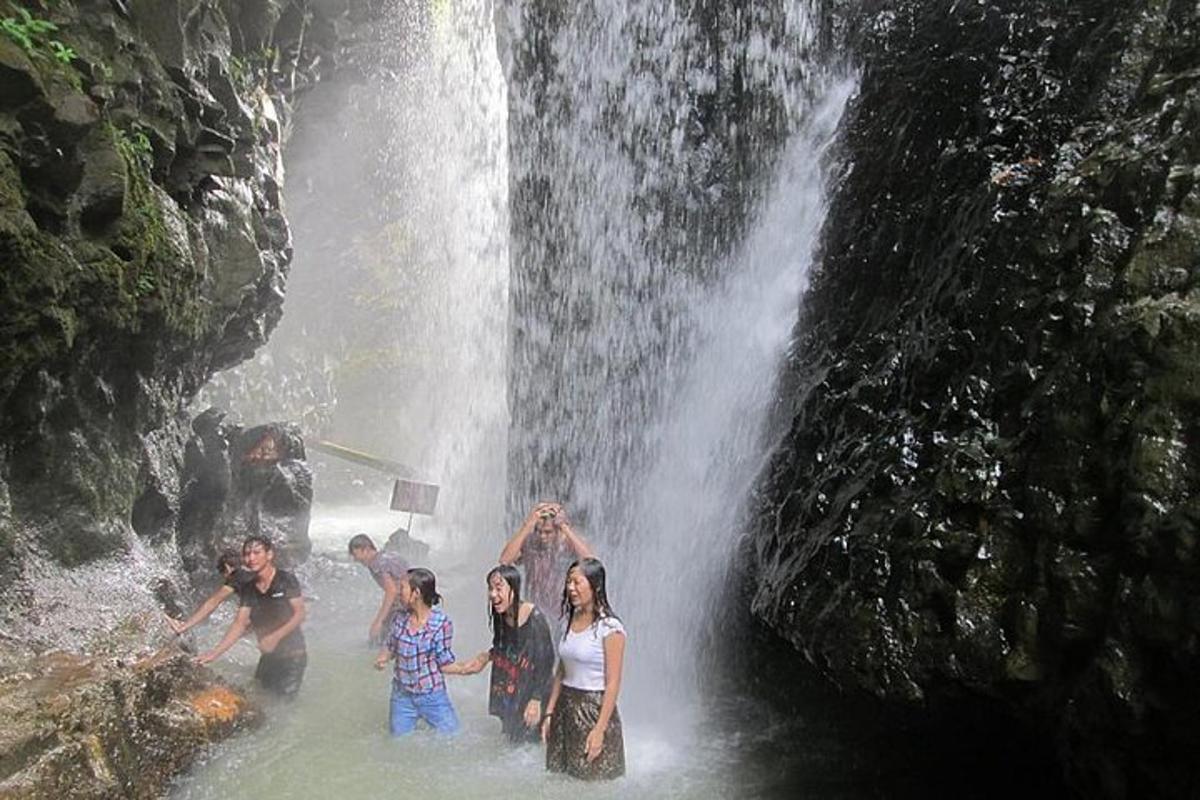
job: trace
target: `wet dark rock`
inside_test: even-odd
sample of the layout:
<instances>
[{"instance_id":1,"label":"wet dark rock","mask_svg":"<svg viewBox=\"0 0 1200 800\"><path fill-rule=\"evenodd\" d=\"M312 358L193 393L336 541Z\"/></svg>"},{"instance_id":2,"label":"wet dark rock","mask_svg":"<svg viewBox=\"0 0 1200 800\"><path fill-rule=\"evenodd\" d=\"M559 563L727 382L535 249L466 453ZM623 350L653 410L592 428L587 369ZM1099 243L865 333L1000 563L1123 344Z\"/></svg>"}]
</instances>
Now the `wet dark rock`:
<instances>
[{"instance_id":1,"label":"wet dark rock","mask_svg":"<svg viewBox=\"0 0 1200 800\"><path fill-rule=\"evenodd\" d=\"M188 439L180 409L214 372L242 361L264 342L279 319L292 239L281 205L283 137L299 72L309 84L319 76L312 65L337 42L324 34L302 45L295 31L272 32L269 15L258 15L250 38L259 49L246 50L247 35L229 15L240 5L201 0L186 3L62 4L38 11L59 26L54 35L78 55L69 65L37 52L33 56L0 35L0 397L0 444L12 513L5 523L4 574L19 574L26 554L73 564L121 553L136 540L173 543L182 453L165 452ZM304 493L307 479L296 477L264 494L279 508ZM263 58L264 36L287 54Z\"/></svg>"},{"instance_id":2,"label":"wet dark rock","mask_svg":"<svg viewBox=\"0 0 1200 800\"><path fill-rule=\"evenodd\" d=\"M411 536L408 529L401 527L391 533L384 545L385 550L394 552L400 555L410 564L416 564L427 563L430 547L426 542Z\"/></svg>"},{"instance_id":3,"label":"wet dark rock","mask_svg":"<svg viewBox=\"0 0 1200 800\"><path fill-rule=\"evenodd\" d=\"M146 654L142 646L105 649L105 642L137 615L161 623L161 611L190 609L180 572L181 554L194 562L219 545L213 531L245 526L284 541L290 558L304 558L311 482L299 440L283 426L242 433L279 440L279 460L243 463L256 442L228 439L223 479L220 454L198 473L185 473L185 450L194 436L183 408L215 371L245 359L264 342L279 318L292 241L281 203L283 139L299 90L317 80L338 43L321 1L266 5L299 6L321 35L257 26L251 51L230 12L242 4L215 0L17 4L58 26L53 36L75 52L69 64L54 58L40 39L31 54L0 34L0 665L0 718L0 795L7 797L159 797L167 777L228 728L180 710L190 691L211 685L212 676L176 657L141 668L128 666ZM224 483L229 508L218 503L205 534L187 498L206 480ZM49 650L90 655L63 655L83 677L60 692ZM51 686L55 711L36 693Z\"/></svg>"},{"instance_id":4,"label":"wet dark rock","mask_svg":"<svg viewBox=\"0 0 1200 800\"><path fill-rule=\"evenodd\" d=\"M0 42L0 109L6 110L19 107L31 100L42 91L42 83L36 68L28 56L17 44L6 37L1 37Z\"/></svg>"},{"instance_id":5,"label":"wet dark rock","mask_svg":"<svg viewBox=\"0 0 1200 800\"><path fill-rule=\"evenodd\" d=\"M274 423L246 428L225 420L225 413L212 408L198 416L193 424L195 434L187 445L182 475L178 543L186 570L210 574L218 554L227 547L239 548L245 537L254 534L267 536L276 546L279 565L292 568L306 560L312 549L308 534L312 496L312 475L306 463L303 442L296 426Z\"/></svg>"},{"instance_id":6,"label":"wet dark rock","mask_svg":"<svg viewBox=\"0 0 1200 800\"><path fill-rule=\"evenodd\" d=\"M956 696L1001 709L1055 751L1072 786L1088 797L1192 797L1200 788L1193 762L1200 739L1200 695L1192 686L1200 668L1200 563L1197 552L1200 301L1196 291L1200 222L1196 177L1200 107L1200 20L1194 5L1149 2L1056 4L1030 0L1006 5L927 2L840 4L835 30L856 49L863 83L847 114L822 251L788 373L792 386L782 411L792 422L761 487L762 510L755 522L755 612L835 683L918 709Z\"/></svg>"}]
</instances>

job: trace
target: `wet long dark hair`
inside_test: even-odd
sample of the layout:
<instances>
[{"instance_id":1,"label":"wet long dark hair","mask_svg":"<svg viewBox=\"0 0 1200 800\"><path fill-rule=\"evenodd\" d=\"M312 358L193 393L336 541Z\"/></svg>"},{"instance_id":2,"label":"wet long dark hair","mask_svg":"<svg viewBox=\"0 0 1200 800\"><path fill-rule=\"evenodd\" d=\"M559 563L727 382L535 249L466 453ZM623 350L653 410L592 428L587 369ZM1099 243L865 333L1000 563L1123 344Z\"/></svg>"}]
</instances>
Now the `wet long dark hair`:
<instances>
[{"instance_id":1,"label":"wet long dark hair","mask_svg":"<svg viewBox=\"0 0 1200 800\"><path fill-rule=\"evenodd\" d=\"M611 617L620 620L613 611L606 594L606 572L601 560L594 558L576 559L568 568L565 574L561 608L561 616L567 620L568 624L564 626L563 639L570 630L570 620L573 615L573 610L570 603L567 585L571 571L578 568L588 582L593 593L593 602L595 617L593 625L597 624L600 620Z\"/></svg>"},{"instance_id":2,"label":"wet long dark hair","mask_svg":"<svg viewBox=\"0 0 1200 800\"><path fill-rule=\"evenodd\" d=\"M520 619L521 595L520 591L522 582L521 575L518 569L511 565L501 564L491 569L487 574L485 582L489 589L493 576L499 576L509 587L512 593L512 601L510 607L510 611L513 616L514 626L510 627L506 624L502 614L496 613L489 603L489 625L493 634L492 644L493 648L501 648L509 636L515 636Z\"/></svg>"},{"instance_id":3,"label":"wet long dark hair","mask_svg":"<svg viewBox=\"0 0 1200 800\"><path fill-rule=\"evenodd\" d=\"M425 605L431 608L442 602L442 597L436 592L436 578L433 572L424 568L413 568L408 570L407 575L410 586L417 591Z\"/></svg>"}]
</instances>

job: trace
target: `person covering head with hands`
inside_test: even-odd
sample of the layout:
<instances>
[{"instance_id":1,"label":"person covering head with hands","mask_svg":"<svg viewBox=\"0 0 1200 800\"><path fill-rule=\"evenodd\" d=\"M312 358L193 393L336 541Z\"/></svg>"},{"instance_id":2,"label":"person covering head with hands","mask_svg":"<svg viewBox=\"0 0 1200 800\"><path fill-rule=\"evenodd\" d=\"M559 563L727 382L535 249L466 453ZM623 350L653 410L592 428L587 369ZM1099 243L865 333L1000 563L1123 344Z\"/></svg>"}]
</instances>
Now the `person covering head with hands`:
<instances>
[{"instance_id":1,"label":"person covering head with hands","mask_svg":"<svg viewBox=\"0 0 1200 800\"><path fill-rule=\"evenodd\" d=\"M561 577L566 566L574 559L594 558L594 554L590 546L573 528L562 505L554 502L540 502L533 507L519 529L503 548L498 560L500 564L523 566L526 596L547 616L557 620L560 612Z\"/></svg>"},{"instance_id":2,"label":"person covering head with hands","mask_svg":"<svg viewBox=\"0 0 1200 800\"><path fill-rule=\"evenodd\" d=\"M213 649L197 657L199 663L208 664L221 656L249 630L253 628L261 654L255 674L256 680L267 690L286 697L293 697L299 690L307 664L305 641L300 627L306 616L306 610L299 582L292 573L274 567L275 550L269 539L256 535L247 538L243 543L242 556L244 567L255 575L255 579L243 586L239 594L240 608L226 634Z\"/></svg>"},{"instance_id":3,"label":"person covering head with hands","mask_svg":"<svg viewBox=\"0 0 1200 800\"><path fill-rule=\"evenodd\" d=\"M625 774L625 759L622 729L617 700L621 685L626 636L624 626L612 610L607 598L605 569L599 560L588 558L573 562L568 571L562 598L563 611L569 615L569 622L559 646L559 662L545 713L541 732L546 745L546 766L549 771L566 773L574 777L589 780L612 779Z\"/></svg>"}]
</instances>

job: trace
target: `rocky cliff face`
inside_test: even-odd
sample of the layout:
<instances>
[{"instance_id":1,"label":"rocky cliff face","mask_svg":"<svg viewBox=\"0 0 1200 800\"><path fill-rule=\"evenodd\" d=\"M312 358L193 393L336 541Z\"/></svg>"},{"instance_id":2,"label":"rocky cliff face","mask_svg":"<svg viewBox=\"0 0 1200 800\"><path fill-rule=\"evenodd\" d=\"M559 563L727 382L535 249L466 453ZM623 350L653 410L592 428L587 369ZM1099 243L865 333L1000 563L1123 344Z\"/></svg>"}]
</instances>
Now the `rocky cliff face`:
<instances>
[{"instance_id":1,"label":"rocky cliff face","mask_svg":"<svg viewBox=\"0 0 1200 800\"><path fill-rule=\"evenodd\" d=\"M214 370L243 358L262 342L278 316L281 289L289 254L289 233L279 206L281 115L252 59L260 50L235 49L232 30L217 2L119 5L98 2L56 6L53 14L31 5L35 21L49 21L58 29L33 37L30 46L0 36L5 91L2 106L0 257L3 261L4 347L1 374L3 473L11 515L5 531L5 573L12 575L23 551L32 551L71 565L128 548L130 510L146 481L167 479L155 457L183 399ZM52 41L75 55L62 61L52 55Z\"/></svg>"},{"instance_id":2,"label":"rocky cliff face","mask_svg":"<svg viewBox=\"0 0 1200 800\"><path fill-rule=\"evenodd\" d=\"M6 719L17 723L0 742L0 795L62 796L56 787L70 781L72 796L157 796L164 781L210 738L227 734L241 711L215 721L182 708L192 695L215 686L180 658L144 658L164 641L160 603L172 601L179 566L209 569L220 525L201 530L197 472L212 473L210 463L184 463L191 433L181 409L213 372L247 358L267 337L279 317L292 242L281 204L283 145L294 99L332 63L349 4L331 0L79 0L13 3L0 10L0 443L0 663L7 676L0 688ZM305 530L311 488L298 441L269 454L263 436L242 448L226 479L230 506L215 510L267 527L288 501L303 501L287 519ZM197 429L193 451L232 432ZM57 646L89 657L39 655ZM292 542L298 558L308 554L304 535Z\"/></svg>"},{"instance_id":3,"label":"rocky cliff face","mask_svg":"<svg viewBox=\"0 0 1200 800\"><path fill-rule=\"evenodd\" d=\"M346 10L333 2L107 2L84 0L76 3L30 4L12 12L0 41L0 291L0 572L9 583L32 558L70 565L173 541L178 513L179 475L187 432L179 410L213 372L244 359L263 343L279 317L291 244L281 205L282 147L292 98L325 64L338 39L331 20Z\"/></svg>"},{"instance_id":4,"label":"rocky cliff face","mask_svg":"<svg viewBox=\"0 0 1200 800\"><path fill-rule=\"evenodd\" d=\"M950 696L997 702L1056 747L1072 783L1086 796L1192 796L1197 786L1190 760L1200 742L1193 677L1200 671L1200 554L1197 550L1200 297L1197 288L1200 19L1195 4L1172 2L934 2L839 4L833 29L851 42L863 84L844 122L841 171L835 181L820 262L789 369L791 426L764 480L754 539L755 612L835 681L899 703L926 704Z\"/></svg>"}]
</instances>

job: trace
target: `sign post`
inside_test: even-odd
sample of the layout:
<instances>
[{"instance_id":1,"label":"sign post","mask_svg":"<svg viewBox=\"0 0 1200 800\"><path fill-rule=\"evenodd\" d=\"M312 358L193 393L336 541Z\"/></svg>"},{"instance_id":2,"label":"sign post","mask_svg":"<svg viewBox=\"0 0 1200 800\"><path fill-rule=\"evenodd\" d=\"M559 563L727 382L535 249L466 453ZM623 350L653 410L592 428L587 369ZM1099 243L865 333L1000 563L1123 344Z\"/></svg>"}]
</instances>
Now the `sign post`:
<instances>
[{"instance_id":1,"label":"sign post","mask_svg":"<svg viewBox=\"0 0 1200 800\"><path fill-rule=\"evenodd\" d=\"M439 490L438 485L403 479L396 479L394 485L390 503L390 509L409 513L408 532L411 537L413 514L433 515L436 506Z\"/></svg>"}]
</instances>

